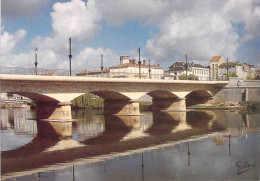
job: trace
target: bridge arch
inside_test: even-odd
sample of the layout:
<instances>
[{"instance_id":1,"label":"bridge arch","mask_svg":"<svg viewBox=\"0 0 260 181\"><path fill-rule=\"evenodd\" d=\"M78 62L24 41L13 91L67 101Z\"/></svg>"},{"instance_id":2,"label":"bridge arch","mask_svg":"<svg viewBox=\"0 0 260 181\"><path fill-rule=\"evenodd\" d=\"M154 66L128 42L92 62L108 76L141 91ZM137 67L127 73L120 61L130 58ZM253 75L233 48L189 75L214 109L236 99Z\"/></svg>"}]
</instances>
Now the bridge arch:
<instances>
[{"instance_id":1,"label":"bridge arch","mask_svg":"<svg viewBox=\"0 0 260 181\"><path fill-rule=\"evenodd\" d=\"M131 99L127 96L118 92L113 91L99 90L97 91L95 91L89 92L100 97L104 99L105 100L117 99L124 100L129 100Z\"/></svg>"},{"instance_id":2,"label":"bridge arch","mask_svg":"<svg viewBox=\"0 0 260 181\"><path fill-rule=\"evenodd\" d=\"M178 99L179 97L173 93L169 91L165 90L153 90L155 91L151 91L146 94L150 96L154 99Z\"/></svg>"},{"instance_id":3,"label":"bridge arch","mask_svg":"<svg viewBox=\"0 0 260 181\"><path fill-rule=\"evenodd\" d=\"M212 99L213 95L212 96L211 92L203 90L196 90L192 91L188 94L185 96L186 100L186 105L187 107L190 106L198 104L203 104L207 102Z\"/></svg>"},{"instance_id":4,"label":"bridge arch","mask_svg":"<svg viewBox=\"0 0 260 181\"><path fill-rule=\"evenodd\" d=\"M166 90L155 90L147 93L147 95L151 96L153 98L152 101L153 102L152 109L155 110L161 110L178 111L185 111L186 109L185 100L182 98L181 98L174 93Z\"/></svg>"},{"instance_id":5,"label":"bridge arch","mask_svg":"<svg viewBox=\"0 0 260 181\"><path fill-rule=\"evenodd\" d=\"M104 99L104 114L115 114L130 115L128 114L134 115L138 115L140 114L139 109L139 102L136 100L128 96L123 93L118 92L114 91L100 90L96 90L88 92L95 95L96 95Z\"/></svg>"},{"instance_id":6,"label":"bridge arch","mask_svg":"<svg viewBox=\"0 0 260 181\"><path fill-rule=\"evenodd\" d=\"M50 96L48 96L43 94L28 92L5 92L8 94L15 94L23 96L28 98L34 101L39 102L46 102L59 103L60 101Z\"/></svg>"}]
</instances>

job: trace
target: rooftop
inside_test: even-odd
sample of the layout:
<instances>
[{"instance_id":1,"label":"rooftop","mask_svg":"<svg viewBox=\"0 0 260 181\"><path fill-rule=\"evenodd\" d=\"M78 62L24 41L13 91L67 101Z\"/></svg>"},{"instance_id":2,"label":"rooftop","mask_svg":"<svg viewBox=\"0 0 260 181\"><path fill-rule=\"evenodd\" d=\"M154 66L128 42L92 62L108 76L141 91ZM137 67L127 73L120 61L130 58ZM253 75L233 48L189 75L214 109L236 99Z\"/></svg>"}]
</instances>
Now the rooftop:
<instances>
[{"instance_id":1,"label":"rooftop","mask_svg":"<svg viewBox=\"0 0 260 181\"><path fill-rule=\"evenodd\" d=\"M228 66L232 66L237 64L233 62L227 62L229 63L226 62L219 65L221 67L226 67L228 63Z\"/></svg>"},{"instance_id":2,"label":"rooftop","mask_svg":"<svg viewBox=\"0 0 260 181\"><path fill-rule=\"evenodd\" d=\"M222 56L213 56L211 60L209 61L211 62L215 61L219 61L220 60Z\"/></svg>"}]
</instances>

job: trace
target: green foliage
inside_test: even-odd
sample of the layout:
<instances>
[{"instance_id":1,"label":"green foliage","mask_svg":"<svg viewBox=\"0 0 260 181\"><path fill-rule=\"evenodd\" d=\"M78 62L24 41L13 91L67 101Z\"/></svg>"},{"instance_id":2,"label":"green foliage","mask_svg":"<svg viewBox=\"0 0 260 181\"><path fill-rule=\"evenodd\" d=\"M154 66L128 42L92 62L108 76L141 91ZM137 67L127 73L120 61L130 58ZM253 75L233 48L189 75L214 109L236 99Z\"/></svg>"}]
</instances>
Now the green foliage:
<instances>
[{"instance_id":1,"label":"green foliage","mask_svg":"<svg viewBox=\"0 0 260 181\"><path fill-rule=\"evenodd\" d=\"M231 103L227 103L226 106L235 106L235 104Z\"/></svg>"},{"instance_id":2,"label":"green foliage","mask_svg":"<svg viewBox=\"0 0 260 181\"><path fill-rule=\"evenodd\" d=\"M75 108L96 108L94 109L102 108L104 107L103 100L103 99L94 95L90 93L88 93L83 95L79 97L78 97L72 101L72 107Z\"/></svg>"},{"instance_id":3,"label":"green foliage","mask_svg":"<svg viewBox=\"0 0 260 181\"><path fill-rule=\"evenodd\" d=\"M191 73L188 77L188 80L199 80L198 77L199 76L196 76L192 74Z\"/></svg>"},{"instance_id":4,"label":"green foliage","mask_svg":"<svg viewBox=\"0 0 260 181\"><path fill-rule=\"evenodd\" d=\"M225 103L222 103L217 106L219 107L226 107Z\"/></svg>"},{"instance_id":5,"label":"green foliage","mask_svg":"<svg viewBox=\"0 0 260 181\"><path fill-rule=\"evenodd\" d=\"M196 76L192 74L188 75L187 79L190 80L198 80L198 76ZM186 74L182 74L179 76L179 80L186 80Z\"/></svg>"},{"instance_id":6,"label":"green foliage","mask_svg":"<svg viewBox=\"0 0 260 181\"><path fill-rule=\"evenodd\" d=\"M248 76L247 75L246 80L260 80L260 77L252 77Z\"/></svg>"},{"instance_id":7,"label":"green foliage","mask_svg":"<svg viewBox=\"0 0 260 181\"><path fill-rule=\"evenodd\" d=\"M243 101L238 103L240 104L238 105L245 106L246 107L248 111L253 112L260 112L260 102L250 101Z\"/></svg>"},{"instance_id":8,"label":"green foliage","mask_svg":"<svg viewBox=\"0 0 260 181\"><path fill-rule=\"evenodd\" d=\"M139 103L140 109L141 110L151 110L152 108L152 102L141 102Z\"/></svg>"},{"instance_id":9,"label":"green foliage","mask_svg":"<svg viewBox=\"0 0 260 181\"><path fill-rule=\"evenodd\" d=\"M237 77L236 73L234 72L229 72L228 75L230 77Z\"/></svg>"}]
</instances>

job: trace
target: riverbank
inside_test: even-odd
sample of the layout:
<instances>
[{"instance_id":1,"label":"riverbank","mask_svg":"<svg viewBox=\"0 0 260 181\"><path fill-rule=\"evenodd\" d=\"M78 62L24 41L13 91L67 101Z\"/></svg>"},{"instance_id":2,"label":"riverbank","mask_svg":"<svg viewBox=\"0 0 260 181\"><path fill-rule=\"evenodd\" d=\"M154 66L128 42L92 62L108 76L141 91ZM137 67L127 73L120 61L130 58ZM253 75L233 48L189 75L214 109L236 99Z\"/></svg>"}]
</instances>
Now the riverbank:
<instances>
[{"instance_id":1,"label":"riverbank","mask_svg":"<svg viewBox=\"0 0 260 181\"><path fill-rule=\"evenodd\" d=\"M211 104L204 104L194 105L187 108L188 109L196 109L213 110L237 110L241 111L256 112L260 112L260 102L248 101L241 101L243 102L235 103L229 103Z\"/></svg>"}]
</instances>

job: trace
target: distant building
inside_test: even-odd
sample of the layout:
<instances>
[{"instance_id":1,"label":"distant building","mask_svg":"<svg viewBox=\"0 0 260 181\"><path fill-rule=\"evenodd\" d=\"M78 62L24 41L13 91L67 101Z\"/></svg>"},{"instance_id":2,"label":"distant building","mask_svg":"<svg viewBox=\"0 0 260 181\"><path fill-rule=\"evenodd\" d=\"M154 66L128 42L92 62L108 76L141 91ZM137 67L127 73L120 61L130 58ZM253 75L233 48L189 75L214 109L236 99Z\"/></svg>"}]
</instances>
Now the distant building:
<instances>
[{"instance_id":1,"label":"distant building","mask_svg":"<svg viewBox=\"0 0 260 181\"><path fill-rule=\"evenodd\" d=\"M227 67L228 65L228 70L229 76L233 76L244 79L244 80L249 79L255 78L256 71L255 70L254 66L246 63L241 63L241 64L237 61L235 62L226 62L219 65L219 72L218 79L221 80L225 80L227 77Z\"/></svg>"},{"instance_id":2,"label":"distant building","mask_svg":"<svg viewBox=\"0 0 260 181\"><path fill-rule=\"evenodd\" d=\"M260 70L256 70L255 77L256 80L260 80Z\"/></svg>"},{"instance_id":3,"label":"distant building","mask_svg":"<svg viewBox=\"0 0 260 181\"><path fill-rule=\"evenodd\" d=\"M99 77L120 78L139 78L139 65L138 65L136 60L134 59L130 60L128 56L120 56L120 64L118 65L113 66L103 70L86 71L80 72L75 75L80 76ZM140 67L141 67L141 78L144 79L149 79L149 66L151 71L150 73L151 79L161 79L164 75L164 70L161 68L159 64L157 65L149 65L146 60L143 60Z\"/></svg>"},{"instance_id":4,"label":"distant building","mask_svg":"<svg viewBox=\"0 0 260 181\"><path fill-rule=\"evenodd\" d=\"M204 81L209 80L209 67L206 67L199 64L195 64L194 62L189 62L187 68L187 75L193 75L199 78L198 79L198 80L202 80ZM175 62L174 64L169 67L167 71L165 71L165 79L168 79L179 80L181 75L185 74L186 76L186 64L183 62Z\"/></svg>"},{"instance_id":5,"label":"distant building","mask_svg":"<svg viewBox=\"0 0 260 181\"><path fill-rule=\"evenodd\" d=\"M232 75L230 76L235 76L239 78L248 79L256 78L255 77L256 71L254 67L254 65L251 65L247 63L241 63L240 65L239 61L231 62L229 62L225 61L223 56L214 56L210 61L210 68L211 80L225 80L227 77L227 72ZM228 67L228 71L227 69Z\"/></svg>"}]
</instances>

